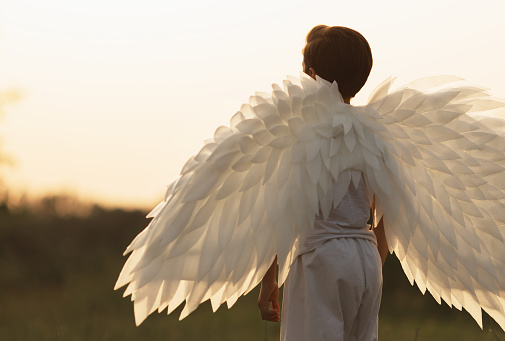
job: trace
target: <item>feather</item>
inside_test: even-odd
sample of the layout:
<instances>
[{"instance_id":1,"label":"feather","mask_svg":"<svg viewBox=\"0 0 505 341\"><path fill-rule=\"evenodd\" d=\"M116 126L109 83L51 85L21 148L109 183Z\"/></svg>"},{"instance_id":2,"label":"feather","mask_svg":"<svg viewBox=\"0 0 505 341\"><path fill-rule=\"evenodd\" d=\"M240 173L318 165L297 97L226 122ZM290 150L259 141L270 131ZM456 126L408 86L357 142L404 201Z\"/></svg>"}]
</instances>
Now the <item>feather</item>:
<instances>
[{"instance_id":1,"label":"feather","mask_svg":"<svg viewBox=\"0 0 505 341\"><path fill-rule=\"evenodd\" d=\"M409 281L416 284L422 292L429 291L435 300L467 310L480 326L482 308L505 329L505 180L505 101L490 98L484 89L466 86L446 87L457 78L444 76L419 80L397 90L390 90L394 79L385 80L371 95L368 106L356 107L344 103L336 84L302 74L300 78L290 77L281 86L273 84L271 94L257 92L231 119L229 127L219 127L198 153L185 164L177 181L172 182L163 201L149 215L153 220L132 242L124 254L131 253L114 288L126 286L125 295L132 295L137 326L154 310L171 312L186 300L181 319L194 311L202 301L210 299L214 312L225 301L229 307L258 284L277 255L279 264L279 284L283 283L318 214L328 217L332 207L337 206L350 188L364 180L370 197L375 196L374 224L383 219L388 249L396 254Z\"/></svg>"}]
</instances>

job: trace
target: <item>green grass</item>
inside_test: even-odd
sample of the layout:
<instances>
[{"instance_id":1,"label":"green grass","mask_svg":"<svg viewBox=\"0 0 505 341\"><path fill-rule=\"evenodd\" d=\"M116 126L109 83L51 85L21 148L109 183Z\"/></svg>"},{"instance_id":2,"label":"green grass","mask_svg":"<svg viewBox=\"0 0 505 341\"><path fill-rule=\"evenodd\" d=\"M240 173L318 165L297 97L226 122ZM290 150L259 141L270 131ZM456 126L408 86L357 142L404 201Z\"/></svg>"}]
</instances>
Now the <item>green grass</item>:
<instances>
[{"instance_id":1,"label":"green grass","mask_svg":"<svg viewBox=\"0 0 505 341\"><path fill-rule=\"evenodd\" d=\"M63 286L57 288L35 289L25 292L12 292L8 295L2 295L2 308L0 314L0 340L173 340L277 340L279 333L279 325L261 321L256 308L256 291L238 301L230 311L224 305L214 315L208 303L204 304L182 322L177 320L182 307L167 317L165 313L151 315L139 328L134 323L132 303L126 298L122 298L122 292L112 290L116 274L110 273L98 277L82 275L69 278ZM265 339L265 327L269 336Z\"/></svg>"},{"instance_id":2,"label":"green grass","mask_svg":"<svg viewBox=\"0 0 505 341\"><path fill-rule=\"evenodd\" d=\"M182 307L170 315L153 313L139 328L134 325L133 306L128 298L122 298L122 291L113 291L115 281L126 258L121 255L124 248L146 223L143 212L129 212L95 208L89 218L68 217L64 218L54 216L41 219L26 213L15 215L2 212L0 207L0 298L0 340L74 341L95 340L172 340L241 340L278 340L280 324L264 322L260 319L256 304L258 289L239 299L233 308L229 310L224 305L213 315L209 303L202 304L195 312L181 322L177 319ZM484 330L480 329L468 313L451 309L444 304L438 305L430 295L423 296L416 287L410 286L396 258L390 255L384 268L384 292L379 321L379 340L445 341L449 340L468 341L480 340L489 341L505 340L505 334L489 316L484 315Z\"/></svg>"},{"instance_id":3,"label":"green grass","mask_svg":"<svg viewBox=\"0 0 505 341\"><path fill-rule=\"evenodd\" d=\"M59 286L49 287L33 287L26 290L12 290L1 295L2 307L0 314L0 340L135 340L263 340L277 340L279 336L279 324L262 322L256 307L257 289L239 300L235 306L229 310L223 305L214 315L211 311L210 304L205 303L187 318L178 322L178 315L182 307L170 315L153 313L140 327L134 327L133 308L129 298L122 298L122 291L112 291L117 272L112 270L101 273L83 273L69 275ZM417 335L417 341L478 340L497 340L489 327L498 328L489 319L485 320L485 328L483 332L467 313L449 309L447 306L440 306L430 297L423 297L419 292L415 292L400 305L393 297L385 296L382 304L379 327L379 340L415 340ZM501 330L495 329L501 340L505 340L504 334ZM121 268L118 262L116 270ZM435 312L428 313L435 307Z\"/></svg>"},{"instance_id":4,"label":"green grass","mask_svg":"<svg viewBox=\"0 0 505 341\"><path fill-rule=\"evenodd\" d=\"M444 316L439 316L439 314L433 314L436 316L422 315L418 315L415 310L407 311L400 309L404 312L401 316L397 314L389 315L381 311L379 323L379 340L406 340L429 341L458 341L462 340L475 341L479 340L488 341L505 340L505 335L502 330L489 320L484 325L484 330L481 330L475 321L465 312L452 311Z\"/></svg>"}]
</instances>

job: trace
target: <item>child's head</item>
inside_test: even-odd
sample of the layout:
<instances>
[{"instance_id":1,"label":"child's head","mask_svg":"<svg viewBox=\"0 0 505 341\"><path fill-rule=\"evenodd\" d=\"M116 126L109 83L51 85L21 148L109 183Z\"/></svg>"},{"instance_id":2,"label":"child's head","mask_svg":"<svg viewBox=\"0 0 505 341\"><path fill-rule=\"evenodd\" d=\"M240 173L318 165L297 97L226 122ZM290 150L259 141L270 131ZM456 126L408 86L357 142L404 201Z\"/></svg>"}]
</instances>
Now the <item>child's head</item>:
<instances>
[{"instance_id":1,"label":"child's head","mask_svg":"<svg viewBox=\"0 0 505 341\"><path fill-rule=\"evenodd\" d=\"M331 27L324 25L320 25L313 28L308 34L306 40L306 44L303 50L304 62L304 72L308 74L311 67L318 76L330 82L336 81L339 87L339 91L344 99L349 99L355 96L358 91L363 87L370 73L373 61L370 46L364 37L356 31L345 27L335 26Z\"/></svg>"}]
</instances>

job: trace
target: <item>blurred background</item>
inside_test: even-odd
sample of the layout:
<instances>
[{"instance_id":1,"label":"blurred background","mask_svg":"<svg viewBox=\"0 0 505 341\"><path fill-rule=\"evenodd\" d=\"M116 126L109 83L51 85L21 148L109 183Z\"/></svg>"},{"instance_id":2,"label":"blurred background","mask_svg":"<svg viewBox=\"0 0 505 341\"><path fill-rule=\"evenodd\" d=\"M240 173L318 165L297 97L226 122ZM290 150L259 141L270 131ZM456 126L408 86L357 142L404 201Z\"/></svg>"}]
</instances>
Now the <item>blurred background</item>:
<instances>
[{"instance_id":1,"label":"blurred background","mask_svg":"<svg viewBox=\"0 0 505 341\"><path fill-rule=\"evenodd\" d=\"M181 323L177 321L177 314L152 316L138 328L134 325L132 303L111 289L125 260L121 254L133 237L147 225L145 214L163 198L165 185L177 176L183 164L220 125L227 125L229 119L254 91L269 91L271 83L279 83L288 75L297 75L301 71L303 40L310 29L317 24L349 26L367 37L374 55L374 66L368 82L352 103L363 105L372 89L389 76L398 76L397 86L428 75L453 74L466 79L468 83L486 86L496 97L505 97L505 66L503 62L505 23L503 17L505 2L485 0L470 5L448 0L413 2L390 0L340 3L336 1L189 1L89 0L85 2L54 0L0 0L0 232L0 340L200 340L277 340L280 326L260 321L256 306L257 291L239 300L230 311L223 307L214 315L206 303ZM394 256L389 256L384 269L384 294L380 317L381 340L505 340L505 333L486 315L482 331L467 313L441 306L409 284Z\"/></svg>"}]
</instances>

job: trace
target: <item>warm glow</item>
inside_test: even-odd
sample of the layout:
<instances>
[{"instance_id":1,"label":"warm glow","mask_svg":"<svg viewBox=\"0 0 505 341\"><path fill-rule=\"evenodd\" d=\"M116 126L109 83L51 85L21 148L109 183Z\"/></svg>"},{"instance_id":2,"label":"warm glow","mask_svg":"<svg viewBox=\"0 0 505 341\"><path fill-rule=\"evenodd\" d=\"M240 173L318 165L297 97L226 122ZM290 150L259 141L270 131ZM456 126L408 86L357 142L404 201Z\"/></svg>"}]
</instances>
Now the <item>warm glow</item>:
<instances>
[{"instance_id":1,"label":"warm glow","mask_svg":"<svg viewBox=\"0 0 505 341\"><path fill-rule=\"evenodd\" d=\"M162 199L165 184L175 177L188 157L197 151L218 125L227 124L229 118L255 90L268 91L271 83L281 82L285 75L297 75L301 67L301 51L306 33L317 24L349 26L361 32L369 41L374 54L374 68L368 83L354 103L364 103L371 90L389 75L399 76L398 85L426 75L453 74L466 78L470 83L486 86L498 97L505 97L505 74L503 37L505 1L484 0L468 6L459 1L426 1L415 3L404 1L315 1L260 1L250 2L228 1L148 1L93 0L80 2L57 0L4 0L0 5L0 89L19 88L24 94L22 101L7 109L1 125L2 148L13 156L18 164L8 172L7 183L12 190L36 194L61 191L74 193L109 204L149 207Z\"/></svg>"}]
</instances>

